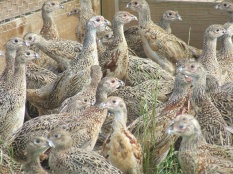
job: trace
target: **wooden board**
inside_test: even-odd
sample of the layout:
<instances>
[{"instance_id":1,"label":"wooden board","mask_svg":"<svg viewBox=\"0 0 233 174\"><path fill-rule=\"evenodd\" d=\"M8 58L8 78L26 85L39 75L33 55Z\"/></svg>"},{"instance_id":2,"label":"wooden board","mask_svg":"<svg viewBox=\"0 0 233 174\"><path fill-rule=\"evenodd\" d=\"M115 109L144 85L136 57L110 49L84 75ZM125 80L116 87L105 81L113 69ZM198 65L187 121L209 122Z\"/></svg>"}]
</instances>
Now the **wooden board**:
<instances>
[{"instance_id":1,"label":"wooden board","mask_svg":"<svg viewBox=\"0 0 233 174\"><path fill-rule=\"evenodd\" d=\"M223 12L219 10L214 10L215 3L193 2L156 2L153 0L149 0L147 1L150 5L152 19L155 23L159 21L162 15L165 11L169 9L178 11L182 17L183 21L173 23L171 26L174 34L178 37L187 42L189 41L190 45L194 46L198 48L202 48L203 39L203 35L206 28L212 24L223 24L227 21L228 17L226 16L229 14ZM102 3L103 14L107 19L111 19L115 12L114 0L102 0L106 3ZM119 0L119 10L128 11L136 15L136 13L129 9L125 7L129 0ZM137 25L137 23L131 23L125 27L132 25ZM190 33L190 39L188 38Z\"/></svg>"}]
</instances>

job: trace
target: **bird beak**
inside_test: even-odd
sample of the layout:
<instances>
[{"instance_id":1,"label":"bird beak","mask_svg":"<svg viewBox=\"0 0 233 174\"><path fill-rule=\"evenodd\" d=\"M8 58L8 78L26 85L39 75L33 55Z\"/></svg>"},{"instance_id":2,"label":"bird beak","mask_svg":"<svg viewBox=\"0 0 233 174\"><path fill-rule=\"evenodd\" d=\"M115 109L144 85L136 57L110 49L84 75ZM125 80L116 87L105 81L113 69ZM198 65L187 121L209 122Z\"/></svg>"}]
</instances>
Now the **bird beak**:
<instances>
[{"instance_id":1,"label":"bird beak","mask_svg":"<svg viewBox=\"0 0 233 174\"><path fill-rule=\"evenodd\" d=\"M178 20L182 21L182 18L179 14L178 16L177 14Z\"/></svg>"},{"instance_id":2,"label":"bird beak","mask_svg":"<svg viewBox=\"0 0 233 174\"><path fill-rule=\"evenodd\" d=\"M107 103L105 102L103 102L101 103L99 108L101 109L105 109L107 107Z\"/></svg>"},{"instance_id":3,"label":"bird beak","mask_svg":"<svg viewBox=\"0 0 233 174\"><path fill-rule=\"evenodd\" d=\"M218 9L220 5L218 3L216 6L215 4L215 9Z\"/></svg>"},{"instance_id":4,"label":"bird beak","mask_svg":"<svg viewBox=\"0 0 233 174\"><path fill-rule=\"evenodd\" d=\"M121 80L119 80L121 86L125 86L125 83Z\"/></svg>"},{"instance_id":5,"label":"bird beak","mask_svg":"<svg viewBox=\"0 0 233 174\"><path fill-rule=\"evenodd\" d=\"M60 8L63 9L64 9L64 6L60 4Z\"/></svg>"},{"instance_id":6,"label":"bird beak","mask_svg":"<svg viewBox=\"0 0 233 174\"><path fill-rule=\"evenodd\" d=\"M35 58L39 58L41 56L37 53L35 53Z\"/></svg>"},{"instance_id":7,"label":"bird beak","mask_svg":"<svg viewBox=\"0 0 233 174\"><path fill-rule=\"evenodd\" d=\"M72 11L70 11L67 15L67 16L71 16L72 15Z\"/></svg>"},{"instance_id":8,"label":"bird beak","mask_svg":"<svg viewBox=\"0 0 233 174\"><path fill-rule=\"evenodd\" d=\"M132 15L131 18L132 16L132 20L136 20L137 21L138 20L136 16Z\"/></svg>"},{"instance_id":9,"label":"bird beak","mask_svg":"<svg viewBox=\"0 0 233 174\"><path fill-rule=\"evenodd\" d=\"M175 133L173 131L173 124L176 122L172 121L171 122L167 128L166 131L166 133L171 135L171 134Z\"/></svg>"},{"instance_id":10,"label":"bird beak","mask_svg":"<svg viewBox=\"0 0 233 174\"><path fill-rule=\"evenodd\" d=\"M129 2L128 4L127 2L126 8L130 8L131 4L131 2Z\"/></svg>"},{"instance_id":11,"label":"bird beak","mask_svg":"<svg viewBox=\"0 0 233 174\"><path fill-rule=\"evenodd\" d=\"M47 140L48 143L50 147L55 148L55 147L54 143L50 140Z\"/></svg>"},{"instance_id":12,"label":"bird beak","mask_svg":"<svg viewBox=\"0 0 233 174\"><path fill-rule=\"evenodd\" d=\"M24 41L24 44L29 47L30 45L30 43L26 41Z\"/></svg>"},{"instance_id":13,"label":"bird beak","mask_svg":"<svg viewBox=\"0 0 233 174\"><path fill-rule=\"evenodd\" d=\"M223 34L227 33L226 32L225 28L224 30L223 28Z\"/></svg>"},{"instance_id":14,"label":"bird beak","mask_svg":"<svg viewBox=\"0 0 233 174\"><path fill-rule=\"evenodd\" d=\"M109 20L105 19L104 20L106 25L111 26L111 22Z\"/></svg>"}]
</instances>

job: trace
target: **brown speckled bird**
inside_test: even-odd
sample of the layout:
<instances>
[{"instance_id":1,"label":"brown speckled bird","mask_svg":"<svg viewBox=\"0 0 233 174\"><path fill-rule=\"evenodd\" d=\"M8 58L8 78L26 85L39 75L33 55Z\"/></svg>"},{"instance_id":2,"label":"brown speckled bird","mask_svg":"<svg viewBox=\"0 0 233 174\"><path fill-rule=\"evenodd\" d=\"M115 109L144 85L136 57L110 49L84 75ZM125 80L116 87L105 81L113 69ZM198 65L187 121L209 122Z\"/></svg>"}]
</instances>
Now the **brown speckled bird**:
<instances>
[{"instance_id":1,"label":"brown speckled bird","mask_svg":"<svg viewBox=\"0 0 233 174\"><path fill-rule=\"evenodd\" d=\"M231 145L232 141L231 132L230 134L230 129L227 125L222 116L218 110L211 101L210 97L207 95L206 90L206 78L207 72L204 67L200 63L194 62L185 63L180 69L181 73L185 74L187 76L192 78L193 79L192 86L191 105L193 109L195 112L195 117L198 121L201 127L202 132L207 142L211 144L224 145Z\"/></svg>"},{"instance_id":2,"label":"brown speckled bird","mask_svg":"<svg viewBox=\"0 0 233 174\"><path fill-rule=\"evenodd\" d=\"M124 100L119 97L111 96L106 101L101 104L102 107L108 109L108 111L114 114L114 120L112 126L113 131L110 134L106 140L103 145L103 149L102 154L110 163L119 169L124 173L133 174L141 174L142 172L142 151L141 146L137 141L137 140L132 133L128 130L126 126L127 118L127 111L126 106L124 102Z\"/></svg>"},{"instance_id":3,"label":"brown speckled bird","mask_svg":"<svg viewBox=\"0 0 233 174\"><path fill-rule=\"evenodd\" d=\"M30 61L34 59L38 58L38 54L33 51L26 48L19 48L17 51L15 59L14 70L14 74L13 72L12 77L6 85L4 89L1 89L0 94L0 114L1 112L0 121L1 119L0 126L0 138L2 141L6 141L10 136L11 135L23 125L25 108L26 96L26 62Z\"/></svg>"},{"instance_id":4,"label":"brown speckled bird","mask_svg":"<svg viewBox=\"0 0 233 174\"><path fill-rule=\"evenodd\" d=\"M26 155L27 161L25 165L24 166L24 172L27 174L48 174L42 167L40 163L39 155L45 152L48 148L53 147L54 147L53 143L51 141L44 137L33 137L27 144L26 151Z\"/></svg>"},{"instance_id":5,"label":"brown speckled bird","mask_svg":"<svg viewBox=\"0 0 233 174\"><path fill-rule=\"evenodd\" d=\"M24 161L25 157L24 153L26 145L30 138L37 136L46 136L52 130L58 127L65 129L70 132L73 140L73 146L84 149L88 150L92 150L95 144L100 132L101 127L106 118L107 114L107 109L103 109L99 108L100 103L104 102L107 98L108 95L124 85L124 83L116 78L112 77L106 77L101 80L98 86L96 94L96 104L88 108L83 112L79 115L64 113L51 115L47 115L35 118L28 121L23 125L21 129L14 134L11 138L11 142L13 139L12 147L14 150L14 158L19 161Z\"/></svg>"},{"instance_id":6,"label":"brown speckled bird","mask_svg":"<svg viewBox=\"0 0 233 174\"><path fill-rule=\"evenodd\" d=\"M195 55L194 53L186 43L180 39L164 30L162 28L152 22L151 18L150 9L148 3L144 0L131 0L127 5L127 7L129 7L134 11L138 12L139 16L139 33L143 44L143 48L147 57L148 57L153 60L157 63L164 69L172 74L176 73L175 72L175 64L178 60L182 59L186 59L199 56L200 55Z\"/></svg>"},{"instance_id":7,"label":"brown speckled bird","mask_svg":"<svg viewBox=\"0 0 233 174\"><path fill-rule=\"evenodd\" d=\"M174 88L172 93L167 102L166 102L155 109L155 108L147 112L149 113L141 116L128 126L129 128L139 140L143 147L143 149L147 149L151 152L148 155L150 159L150 163L153 165L157 165L165 159L168 153L170 148L174 143L177 139L176 137L172 136L166 134L166 129L169 125L171 120L172 120L178 115L182 113L190 113L190 89L192 78L186 76L178 72L175 79Z\"/></svg>"},{"instance_id":8,"label":"brown speckled bird","mask_svg":"<svg viewBox=\"0 0 233 174\"><path fill-rule=\"evenodd\" d=\"M96 173L101 174L122 174L122 172L116 168L111 165L105 158L95 152L73 147L73 143L72 142L73 140L69 132L62 130L57 129L52 131L51 131L48 136L49 140L53 142L55 146L51 151L49 155L49 164L51 171L55 174L76 174L80 173L92 174Z\"/></svg>"},{"instance_id":9,"label":"brown speckled bird","mask_svg":"<svg viewBox=\"0 0 233 174\"><path fill-rule=\"evenodd\" d=\"M228 174L233 173L233 148L231 147L218 146L207 143L203 135L202 134L201 127L196 119L191 115L183 114L185 115L180 115L175 118L171 123L167 131L170 134L174 134L182 137L181 145L178 153L178 157L182 170L187 174L199 173L197 174L205 173L218 174L216 173Z\"/></svg>"},{"instance_id":10,"label":"brown speckled bird","mask_svg":"<svg viewBox=\"0 0 233 174\"><path fill-rule=\"evenodd\" d=\"M229 13L229 17L228 21L232 23L233 21L233 3L230 1L223 1L219 3L215 6L215 9L217 9L228 12Z\"/></svg>"},{"instance_id":11,"label":"brown speckled bird","mask_svg":"<svg viewBox=\"0 0 233 174\"><path fill-rule=\"evenodd\" d=\"M226 78L225 72L223 75L222 70L217 59L216 52L217 38L224 35L225 34L225 30L222 25L215 24L210 26L206 29L206 30L204 34L203 45L203 51L202 55L198 58L198 60L203 66L207 71L208 73L209 74L217 78L220 84L223 84Z\"/></svg>"},{"instance_id":12,"label":"brown speckled bird","mask_svg":"<svg viewBox=\"0 0 233 174\"><path fill-rule=\"evenodd\" d=\"M133 20L137 20L137 18L133 15L127 12L123 11L119 11L114 15L112 24L113 28L113 39L112 43L110 43L103 54L103 55L104 56L99 58L100 65L102 68L104 77L105 76L112 76L116 77L123 80L126 74L129 60L129 56L127 43L124 36L124 32L123 30L124 24L128 23Z\"/></svg>"},{"instance_id":13,"label":"brown speckled bird","mask_svg":"<svg viewBox=\"0 0 233 174\"><path fill-rule=\"evenodd\" d=\"M70 68L65 71L59 76L52 83L45 86L39 89L33 90L27 90L27 98L33 105L37 107L41 114L49 114L48 110L51 110L60 107L61 103L66 99L74 95L82 89L85 84L89 82L90 74L90 67L93 65L98 65L98 58L96 42L96 32L97 28L104 26L109 25L109 22L105 20L102 16L94 16L88 21L87 25L86 36L85 34L86 39L84 41L83 48L79 55L73 59L69 62ZM30 34L26 35L28 41Z\"/></svg>"}]
</instances>

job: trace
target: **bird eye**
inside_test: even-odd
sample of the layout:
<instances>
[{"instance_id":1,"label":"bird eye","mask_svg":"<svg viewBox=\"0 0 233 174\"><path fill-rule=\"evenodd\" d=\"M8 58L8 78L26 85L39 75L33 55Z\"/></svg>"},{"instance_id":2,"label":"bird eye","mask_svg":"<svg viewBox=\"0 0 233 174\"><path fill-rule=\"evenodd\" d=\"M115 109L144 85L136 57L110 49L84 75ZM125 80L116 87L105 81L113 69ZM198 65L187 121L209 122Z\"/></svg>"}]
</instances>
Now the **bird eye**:
<instances>
[{"instance_id":1,"label":"bird eye","mask_svg":"<svg viewBox=\"0 0 233 174\"><path fill-rule=\"evenodd\" d=\"M219 32L219 29L215 30L218 32Z\"/></svg>"},{"instance_id":2,"label":"bird eye","mask_svg":"<svg viewBox=\"0 0 233 174\"><path fill-rule=\"evenodd\" d=\"M169 13L169 16L173 15L171 14L173 13Z\"/></svg>"},{"instance_id":3,"label":"bird eye","mask_svg":"<svg viewBox=\"0 0 233 174\"><path fill-rule=\"evenodd\" d=\"M84 99L84 102L87 102L87 99Z\"/></svg>"},{"instance_id":4,"label":"bird eye","mask_svg":"<svg viewBox=\"0 0 233 174\"><path fill-rule=\"evenodd\" d=\"M14 43L18 43L18 39L13 40L16 42Z\"/></svg>"},{"instance_id":5,"label":"bird eye","mask_svg":"<svg viewBox=\"0 0 233 174\"><path fill-rule=\"evenodd\" d=\"M54 6L56 4L53 2L50 4Z\"/></svg>"},{"instance_id":6,"label":"bird eye","mask_svg":"<svg viewBox=\"0 0 233 174\"><path fill-rule=\"evenodd\" d=\"M190 66L192 69L196 67L193 65Z\"/></svg>"},{"instance_id":7,"label":"bird eye","mask_svg":"<svg viewBox=\"0 0 233 174\"><path fill-rule=\"evenodd\" d=\"M225 2L224 6L227 7L227 4Z\"/></svg>"},{"instance_id":8,"label":"bird eye","mask_svg":"<svg viewBox=\"0 0 233 174\"><path fill-rule=\"evenodd\" d=\"M138 5L138 2L134 2L135 5Z\"/></svg>"},{"instance_id":9,"label":"bird eye","mask_svg":"<svg viewBox=\"0 0 233 174\"><path fill-rule=\"evenodd\" d=\"M36 144L40 143L40 139L37 139L33 142Z\"/></svg>"},{"instance_id":10,"label":"bird eye","mask_svg":"<svg viewBox=\"0 0 233 174\"><path fill-rule=\"evenodd\" d=\"M25 53L28 55L30 55L30 52Z\"/></svg>"},{"instance_id":11,"label":"bird eye","mask_svg":"<svg viewBox=\"0 0 233 174\"><path fill-rule=\"evenodd\" d=\"M112 103L116 103L116 100L113 100Z\"/></svg>"},{"instance_id":12,"label":"bird eye","mask_svg":"<svg viewBox=\"0 0 233 174\"><path fill-rule=\"evenodd\" d=\"M115 80L110 81L113 83L115 83Z\"/></svg>"},{"instance_id":13,"label":"bird eye","mask_svg":"<svg viewBox=\"0 0 233 174\"><path fill-rule=\"evenodd\" d=\"M31 40L32 40L32 37L30 35L28 39Z\"/></svg>"},{"instance_id":14,"label":"bird eye","mask_svg":"<svg viewBox=\"0 0 233 174\"><path fill-rule=\"evenodd\" d=\"M126 15L125 13L124 17L128 16Z\"/></svg>"},{"instance_id":15,"label":"bird eye","mask_svg":"<svg viewBox=\"0 0 233 174\"><path fill-rule=\"evenodd\" d=\"M98 22L101 20L98 18L95 20Z\"/></svg>"},{"instance_id":16,"label":"bird eye","mask_svg":"<svg viewBox=\"0 0 233 174\"><path fill-rule=\"evenodd\" d=\"M60 134L55 134L54 137L56 138L60 138Z\"/></svg>"}]
</instances>

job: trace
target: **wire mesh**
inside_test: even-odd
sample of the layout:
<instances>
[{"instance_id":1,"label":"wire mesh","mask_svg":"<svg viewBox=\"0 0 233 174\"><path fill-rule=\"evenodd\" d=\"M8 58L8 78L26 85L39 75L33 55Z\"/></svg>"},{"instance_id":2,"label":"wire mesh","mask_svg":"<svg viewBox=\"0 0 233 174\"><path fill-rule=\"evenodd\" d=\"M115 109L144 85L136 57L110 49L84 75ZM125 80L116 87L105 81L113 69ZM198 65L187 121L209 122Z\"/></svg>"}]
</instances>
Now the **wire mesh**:
<instances>
[{"instance_id":1,"label":"wire mesh","mask_svg":"<svg viewBox=\"0 0 233 174\"><path fill-rule=\"evenodd\" d=\"M42 20L41 15L41 8L43 4L46 0L0 0L0 34L24 25L27 25L33 23L31 22L35 23ZM64 5L65 9L63 11L63 9L56 11L53 15L55 18L62 15L67 14L67 12L71 10L77 6L78 2L77 0L72 0L66 1L62 0L64 1L59 1ZM16 27L16 24L10 22L18 18L22 19L21 20L20 25L19 23ZM33 15L31 14L35 14L35 18L34 16L33 19L25 18L29 15Z\"/></svg>"}]
</instances>

